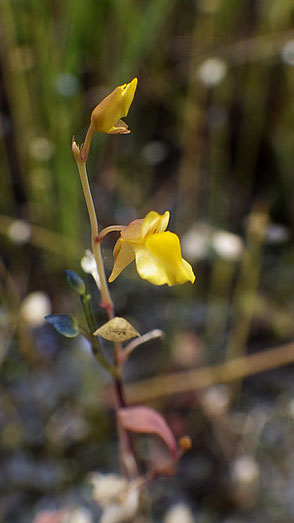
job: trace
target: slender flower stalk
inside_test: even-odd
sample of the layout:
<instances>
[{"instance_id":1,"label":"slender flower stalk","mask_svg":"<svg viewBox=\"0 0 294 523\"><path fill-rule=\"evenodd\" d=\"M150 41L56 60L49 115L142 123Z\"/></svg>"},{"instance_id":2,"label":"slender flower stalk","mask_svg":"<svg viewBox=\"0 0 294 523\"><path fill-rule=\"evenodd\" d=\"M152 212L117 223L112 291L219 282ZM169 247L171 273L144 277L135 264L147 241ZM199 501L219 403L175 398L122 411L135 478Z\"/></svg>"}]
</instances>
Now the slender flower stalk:
<instances>
[{"instance_id":1,"label":"slender flower stalk","mask_svg":"<svg viewBox=\"0 0 294 523\"><path fill-rule=\"evenodd\" d=\"M96 242L101 243L105 236L110 233L113 232L121 232L125 227L126 226L118 225L112 225L114 226L109 226L103 229L98 235L95 240Z\"/></svg>"},{"instance_id":2,"label":"slender flower stalk","mask_svg":"<svg viewBox=\"0 0 294 523\"><path fill-rule=\"evenodd\" d=\"M91 240L92 250L94 255L101 284L101 304L109 313L110 317L113 317L113 303L109 291L104 268L100 243L96 242L95 240L99 233L98 223L92 196L87 175L86 164L81 158L80 153L80 149L73 139L72 146L72 152L77 165L78 170L86 203L91 227Z\"/></svg>"}]
</instances>

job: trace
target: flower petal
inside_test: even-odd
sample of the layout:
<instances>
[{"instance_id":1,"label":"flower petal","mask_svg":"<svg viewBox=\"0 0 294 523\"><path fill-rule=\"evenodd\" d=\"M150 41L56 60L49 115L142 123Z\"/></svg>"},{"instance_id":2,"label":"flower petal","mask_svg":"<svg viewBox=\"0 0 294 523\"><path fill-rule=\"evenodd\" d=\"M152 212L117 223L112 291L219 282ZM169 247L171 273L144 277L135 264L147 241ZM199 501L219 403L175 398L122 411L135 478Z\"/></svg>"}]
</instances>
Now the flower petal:
<instances>
[{"instance_id":1,"label":"flower petal","mask_svg":"<svg viewBox=\"0 0 294 523\"><path fill-rule=\"evenodd\" d=\"M122 106L122 111L123 111L121 115L123 117L127 116L129 109L134 97L138 81L136 77L133 80L127 84L122 84L124 85L119 86L121 90Z\"/></svg>"},{"instance_id":2,"label":"flower petal","mask_svg":"<svg viewBox=\"0 0 294 523\"><path fill-rule=\"evenodd\" d=\"M137 243L141 242L142 232L142 225L144 220L142 219L135 219L126 226L121 232L121 238L126 241L131 242Z\"/></svg>"},{"instance_id":3,"label":"flower petal","mask_svg":"<svg viewBox=\"0 0 294 523\"><path fill-rule=\"evenodd\" d=\"M169 232L162 232L149 236L145 241L144 246L138 246L134 245L136 260L137 271L142 278L147 280L156 285L168 284L169 286L184 283L188 281L192 283L196 280L191 266L187 261L182 258L180 243L179 239L176 234Z\"/></svg>"},{"instance_id":4,"label":"flower petal","mask_svg":"<svg viewBox=\"0 0 294 523\"><path fill-rule=\"evenodd\" d=\"M107 131L105 132L108 134L128 134L131 132L128 128L128 125L121 119L117 121L113 127L112 127Z\"/></svg>"},{"instance_id":5,"label":"flower petal","mask_svg":"<svg viewBox=\"0 0 294 523\"><path fill-rule=\"evenodd\" d=\"M113 253L114 257L114 263L113 267L112 272L108 280L110 282L114 281L121 272L135 259L135 255L133 247L129 244L125 242L120 238L119 238L114 247Z\"/></svg>"},{"instance_id":6,"label":"flower petal","mask_svg":"<svg viewBox=\"0 0 294 523\"><path fill-rule=\"evenodd\" d=\"M162 215L161 215L154 211L150 211L144 219L142 227L142 239L149 235L162 232L166 230L169 221L170 215L169 211L167 211Z\"/></svg>"}]
</instances>

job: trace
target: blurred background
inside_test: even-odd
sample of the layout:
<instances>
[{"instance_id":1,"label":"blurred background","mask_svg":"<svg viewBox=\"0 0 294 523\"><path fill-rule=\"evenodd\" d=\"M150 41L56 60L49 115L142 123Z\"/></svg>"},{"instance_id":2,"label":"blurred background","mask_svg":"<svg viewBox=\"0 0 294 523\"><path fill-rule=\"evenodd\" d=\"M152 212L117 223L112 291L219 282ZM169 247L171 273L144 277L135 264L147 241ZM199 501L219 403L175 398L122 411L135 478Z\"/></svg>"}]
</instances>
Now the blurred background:
<instances>
[{"instance_id":1,"label":"blurred background","mask_svg":"<svg viewBox=\"0 0 294 523\"><path fill-rule=\"evenodd\" d=\"M291 523L294 519L294 432L293 337L294 257L293 238L294 182L293 172L294 136L294 9L292 0L72 0L0 0L0 242L0 326L0 419L1 429L0 522L31 522L41 511L73 506L81 510L76 522L90 523L99 519L99 507L93 501L87 479L90 472L119 472L115 423L107 394L108 378L94 363L85 340L63 340L43 319L48 312L82 315L79 303L66 281L65 269L73 269L84 278L91 293L98 326L105 321L92 275L85 273L80 263L90 242L89 222L70 145L73 133L79 143L83 141L93 107L116 86L138 76L137 94L126 119L132 132L129 136L94 136L87 164L100 226L126 224L152 209L158 212L171 211L170 229L180 235L184 257L193 265L197 278L196 284L170 288L156 287L139 279L132 265L110 286L118 315L127 317L142 334L156 328L163 329L166 338L147 343L132 355L125 370L130 402L140 401L160 409L177 437L190 433L194 447L181 459L176 476L152 484L144 521L219 523L266 522ZM114 237L105 240L104 256L107 273L111 270ZM145 438L137 438L141 457L147 454ZM173 374L164 392L160 378Z\"/></svg>"}]
</instances>

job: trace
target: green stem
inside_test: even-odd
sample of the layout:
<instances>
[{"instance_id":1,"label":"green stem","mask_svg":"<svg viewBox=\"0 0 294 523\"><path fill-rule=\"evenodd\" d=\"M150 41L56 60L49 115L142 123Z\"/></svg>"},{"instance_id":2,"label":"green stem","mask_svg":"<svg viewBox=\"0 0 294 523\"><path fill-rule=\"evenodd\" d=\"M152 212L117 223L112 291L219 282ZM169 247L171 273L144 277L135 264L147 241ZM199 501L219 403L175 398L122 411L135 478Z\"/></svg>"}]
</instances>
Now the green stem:
<instances>
[{"instance_id":1,"label":"green stem","mask_svg":"<svg viewBox=\"0 0 294 523\"><path fill-rule=\"evenodd\" d=\"M92 138L96 131L92 124L93 123L91 123L88 129L85 139L84 143L81 147L81 158L83 162L86 162L88 156L90 145Z\"/></svg>"},{"instance_id":2,"label":"green stem","mask_svg":"<svg viewBox=\"0 0 294 523\"><path fill-rule=\"evenodd\" d=\"M99 243L95 242L95 239L99 234L97 218L91 193L85 163L81 160L79 155L74 155L78 169L89 216L91 231L91 241L92 249L95 259L100 280L102 305L107 310L113 310L113 303L111 299L108 287L102 258L101 247Z\"/></svg>"}]
</instances>

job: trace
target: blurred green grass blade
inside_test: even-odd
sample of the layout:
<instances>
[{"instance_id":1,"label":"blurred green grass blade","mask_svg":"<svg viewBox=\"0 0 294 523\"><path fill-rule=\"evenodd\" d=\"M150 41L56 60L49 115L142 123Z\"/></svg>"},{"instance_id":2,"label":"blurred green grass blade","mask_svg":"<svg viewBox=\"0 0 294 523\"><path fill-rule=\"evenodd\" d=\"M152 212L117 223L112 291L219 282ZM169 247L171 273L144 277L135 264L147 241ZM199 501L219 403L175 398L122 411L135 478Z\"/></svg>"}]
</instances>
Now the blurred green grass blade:
<instances>
[{"instance_id":1,"label":"blurred green grass blade","mask_svg":"<svg viewBox=\"0 0 294 523\"><path fill-rule=\"evenodd\" d=\"M159 33L164 30L165 25L172 10L175 4L175 0L153 0L146 3L144 7L136 1L117 2L115 6L118 26L123 35L122 42L122 47L120 55L120 59L117 65L116 76L120 78L127 76L131 73L134 74L135 70L138 66L140 61L144 60L150 51L156 44Z\"/></svg>"}]
</instances>

